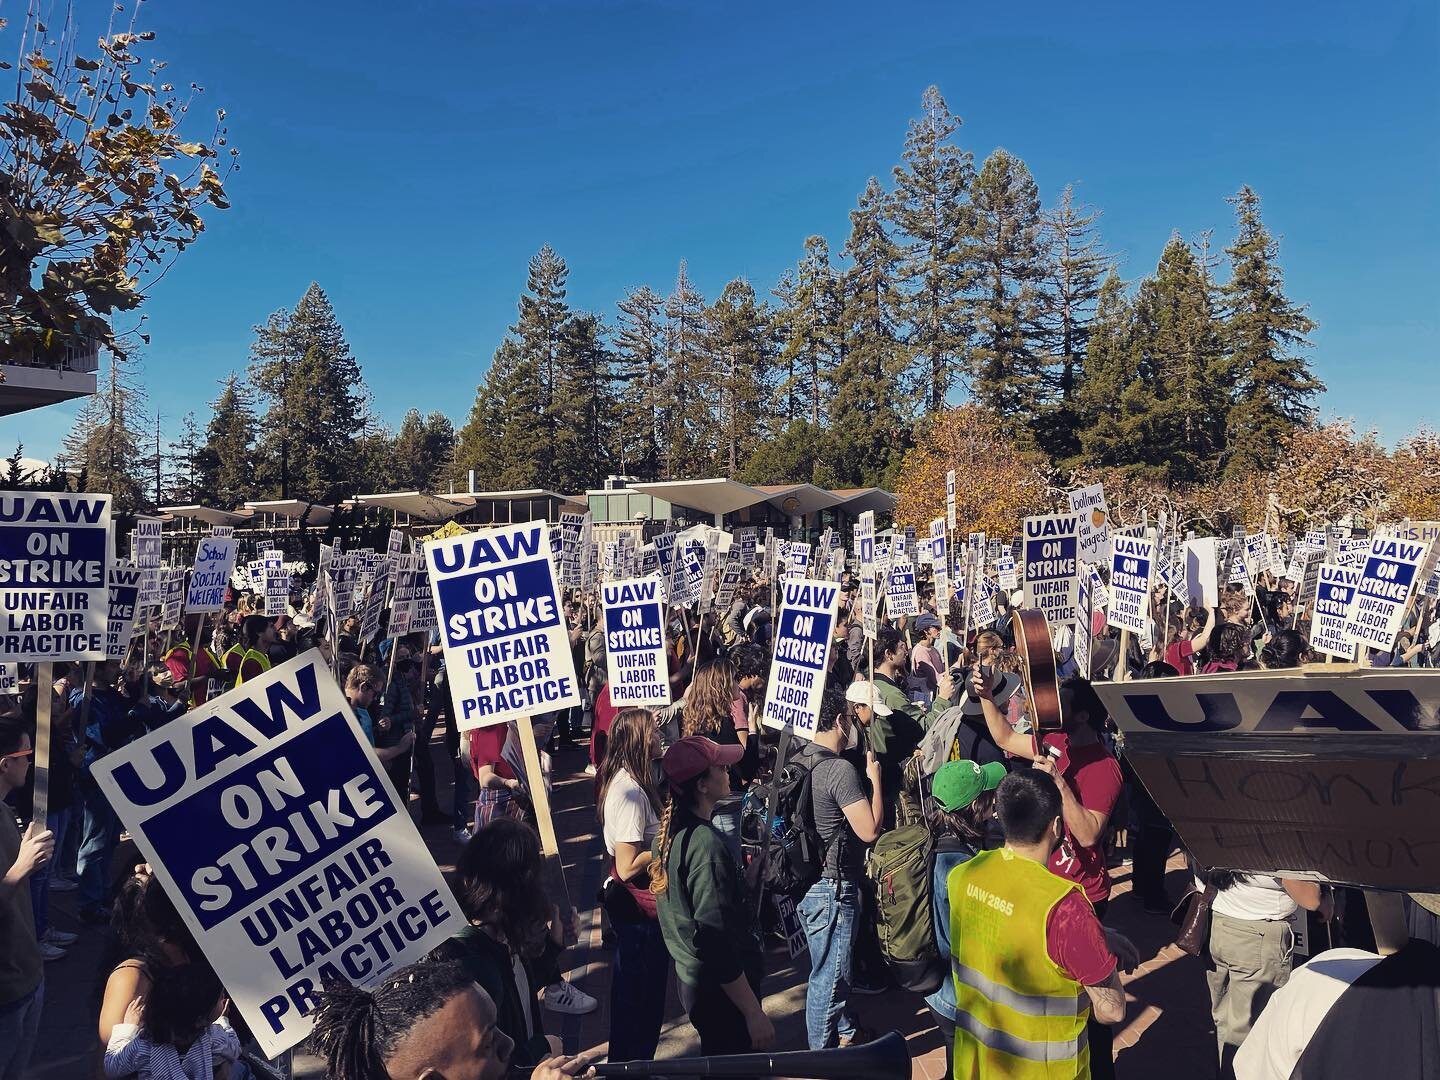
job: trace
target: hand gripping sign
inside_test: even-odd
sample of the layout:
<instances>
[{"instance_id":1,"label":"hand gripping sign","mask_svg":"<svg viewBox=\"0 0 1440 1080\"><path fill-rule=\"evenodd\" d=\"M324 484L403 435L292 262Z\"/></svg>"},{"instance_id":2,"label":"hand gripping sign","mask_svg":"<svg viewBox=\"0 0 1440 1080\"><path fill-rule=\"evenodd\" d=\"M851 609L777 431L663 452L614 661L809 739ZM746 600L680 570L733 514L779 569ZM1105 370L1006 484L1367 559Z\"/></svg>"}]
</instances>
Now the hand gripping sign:
<instances>
[{"instance_id":1,"label":"hand gripping sign","mask_svg":"<svg viewBox=\"0 0 1440 1080\"><path fill-rule=\"evenodd\" d=\"M365 988L420 958L466 924L463 915L319 653L313 649L106 756L92 767L96 781L150 864L268 1057L292 1047L310 1032L317 994L326 980L343 979Z\"/></svg>"},{"instance_id":2,"label":"hand gripping sign","mask_svg":"<svg viewBox=\"0 0 1440 1080\"><path fill-rule=\"evenodd\" d=\"M791 728L794 735L812 741L819 718L840 591L839 585L832 582L804 579L783 582L771 677L762 712L763 724L774 729Z\"/></svg>"},{"instance_id":3,"label":"hand gripping sign","mask_svg":"<svg viewBox=\"0 0 1440 1080\"><path fill-rule=\"evenodd\" d=\"M641 706L665 706L670 704L669 669L665 651L664 616L660 578L656 575L644 578L611 582L601 586L606 642L606 658L611 701L617 708Z\"/></svg>"},{"instance_id":4,"label":"hand gripping sign","mask_svg":"<svg viewBox=\"0 0 1440 1080\"><path fill-rule=\"evenodd\" d=\"M581 701L558 584L550 556L546 523L529 522L427 542L425 546L456 721L460 731L581 705Z\"/></svg>"}]
</instances>

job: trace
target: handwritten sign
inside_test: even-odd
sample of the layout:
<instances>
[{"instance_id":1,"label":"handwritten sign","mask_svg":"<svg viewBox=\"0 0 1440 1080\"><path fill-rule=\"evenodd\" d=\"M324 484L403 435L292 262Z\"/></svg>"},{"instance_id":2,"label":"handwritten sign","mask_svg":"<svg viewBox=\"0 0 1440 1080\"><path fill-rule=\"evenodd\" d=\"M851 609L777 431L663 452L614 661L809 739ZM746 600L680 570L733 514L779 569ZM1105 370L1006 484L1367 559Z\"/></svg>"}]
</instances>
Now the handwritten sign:
<instances>
[{"instance_id":1,"label":"handwritten sign","mask_svg":"<svg viewBox=\"0 0 1440 1080\"><path fill-rule=\"evenodd\" d=\"M223 608L225 592L236 555L236 542L233 537L227 538L203 537L198 545L186 600L186 610L193 614L218 611Z\"/></svg>"},{"instance_id":2,"label":"handwritten sign","mask_svg":"<svg viewBox=\"0 0 1440 1080\"><path fill-rule=\"evenodd\" d=\"M1078 525L1078 538L1077 549L1080 561L1088 563L1099 563L1104 561L1110 537L1108 511L1103 484L1096 483L1066 493L1071 513L1076 516Z\"/></svg>"}]
</instances>

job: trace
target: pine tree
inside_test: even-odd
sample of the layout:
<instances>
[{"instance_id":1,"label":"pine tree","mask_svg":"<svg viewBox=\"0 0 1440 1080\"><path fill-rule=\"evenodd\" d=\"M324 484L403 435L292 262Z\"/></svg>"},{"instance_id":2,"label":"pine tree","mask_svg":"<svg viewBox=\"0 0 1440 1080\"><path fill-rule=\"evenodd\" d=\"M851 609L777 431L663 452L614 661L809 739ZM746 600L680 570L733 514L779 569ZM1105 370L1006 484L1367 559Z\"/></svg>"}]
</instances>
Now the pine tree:
<instances>
[{"instance_id":1,"label":"pine tree","mask_svg":"<svg viewBox=\"0 0 1440 1080\"><path fill-rule=\"evenodd\" d=\"M666 404L662 414L662 470L665 477L674 478L693 474L698 464L712 460L717 442L713 407L714 381L705 339L705 300L689 281L686 264L682 259L674 289L665 302L665 365L661 399Z\"/></svg>"},{"instance_id":2,"label":"pine tree","mask_svg":"<svg viewBox=\"0 0 1440 1080\"><path fill-rule=\"evenodd\" d=\"M1152 419L1154 407L1149 388L1141 380L1133 343L1131 306L1126 297L1124 284L1113 265L1098 289L1094 317L1089 326L1085 361L1076 386L1076 413L1079 447L1077 456L1066 463L1071 466L1087 465L1099 468L1123 467L1136 459L1136 448L1146 444L1145 429Z\"/></svg>"},{"instance_id":3,"label":"pine tree","mask_svg":"<svg viewBox=\"0 0 1440 1080\"><path fill-rule=\"evenodd\" d=\"M664 300L646 285L628 291L618 305L618 326L613 336L614 354L612 364L617 435L616 458L623 473L646 481L660 478L663 406L659 397L664 380Z\"/></svg>"},{"instance_id":4,"label":"pine tree","mask_svg":"<svg viewBox=\"0 0 1440 1080\"><path fill-rule=\"evenodd\" d=\"M1134 305L1133 339L1137 371L1153 402L1152 421L1146 426L1144 443L1132 449L1132 460L1162 474L1169 482L1190 482L1208 478L1222 447L1229 392L1220 326L1213 311L1206 276L1186 243L1177 234L1168 242L1154 275L1141 283Z\"/></svg>"},{"instance_id":5,"label":"pine tree","mask_svg":"<svg viewBox=\"0 0 1440 1080\"><path fill-rule=\"evenodd\" d=\"M860 484L879 484L897 463L909 435L905 419L912 411L902 384L907 357L897 329L897 310L900 298L896 286L901 252L886 231L884 190L873 176L851 216L852 230L843 252L853 263L844 276L844 351L831 374L832 394L828 418L842 449L843 460L835 463L842 481Z\"/></svg>"},{"instance_id":6,"label":"pine tree","mask_svg":"<svg viewBox=\"0 0 1440 1080\"><path fill-rule=\"evenodd\" d=\"M1102 280L1111 264L1093 230L1101 213L1074 202L1073 188L1067 184L1055 209L1041 215L1046 251L1044 286L1047 292L1045 325L1047 353L1051 357L1049 387L1053 406L1042 422L1041 444L1055 461L1074 457L1080 446L1079 413L1076 392L1082 376L1091 325Z\"/></svg>"},{"instance_id":7,"label":"pine tree","mask_svg":"<svg viewBox=\"0 0 1440 1080\"><path fill-rule=\"evenodd\" d=\"M976 331L971 356L970 394L979 403L1013 422L1018 437L1027 433L1047 401L1042 348L1044 307L1042 289L1045 268L1038 189L1025 163L1002 149L997 149L983 162L972 191L977 224L970 255L978 270L971 312Z\"/></svg>"},{"instance_id":8,"label":"pine tree","mask_svg":"<svg viewBox=\"0 0 1440 1080\"><path fill-rule=\"evenodd\" d=\"M1259 196L1246 185L1229 201L1236 207L1237 231L1235 242L1226 249L1231 265L1231 278L1223 290L1227 311L1225 334L1232 401L1226 423L1228 444L1226 473L1240 477L1270 466L1283 439L1295 428L1314 419L1312 399L1325 388L1312 374L1302 351L1311 347L1307 336L1317 325L1285 295L1277 242L1262 223Z\"/></svg>"},{"instance_id":9,"label":"pine tree","mask_svg":"<svg viewBox=\"0 0 1440 1080\"><path fill-rule=\"evenodd\" d=\"M197 457L197 501L227 509L234 508L255 497L254 452L257 424L248 389L234 372L222 380L221 394L210 406L212 414L205 430L205 440Z\"/></svg>"},{"instance_id":10,"label":"pine tree","mask_svg":"<svg viewBox=\"0 0 1440 1080\"><path fill-rule=\"evenodd\" d=\"M560 493L578 493L599 486L609 468L614 409L609 390L610 355L604 340L604 329L599 318L587 312L572 315L562 327L558 350L559 363L551 411L556 420L548 487Z\"/></svg>"},{"instance_id":11,"label":"pine tree","mask_svg":"<svg viewBox=\"0 0 1440 1080\"><path fill-rule=\"evenodd\" d=\"M974 231L974 218L967 194L975 177L972 155L952 142L962 122L951 113L937 87L931 85L922 96L922 116L909 122L903 164L894 169L896 187L890 216L904 238L901 274L905 283L904 316L910 328L908 343L918 365L913 380L920 389L923 407L932 413L942 410L967 338L965 297L972 284L975 270L966 258L966 240Z\"/></svg>"},{"instance_id":12,"label":"pine tree","mask_svg":"<svg viewBox=\"0 0 1440 1080\"><path fill-rule=\"evenodd\" d=\"M455 451L455 436L452 422L442 413L437 411L423 417L417 408L407 411L391 443L389 454L390 465L385 484L396 489L429 492L441 490L450 478L448 474Z\"/></svg>"},{"instance_id":13,"label":"pine tree","mask_svg":"<svg viewBox=\"0 0 1440 1080\"><path fill-rule=\"evenodd\" d=\"M787 422L805 418L813 425L820 425L825 414L824 388L829 371L835 364L839 313L838 286L826 239L812 235L805 240L805 255L795 272L787 271L775 293L783 307L775 316L776 329L782 342L777 362L783 375L776 390L785 403L784 414Z\"/></svg>"},{"instance_id":14,"label":"pine tree","mask_svg":"<svg viewBox=\"0 0 1440 1080\"><path fill-rule=\"evenodd\" d=\"M143 393L131 380L121 361L112 359L98 392L86 400L63 444L62 460L67 471L84 472L88 491L111 494L116 511L139 511L150 504L149 473L144 464L147 436L145 425Z\"/></svg>"},{"instance_id":15,"label":"pine tree","mask_svg":"<svg viewBox=\"0 0 1440 1080\"><path fill-rule=\"evenodd\" d=\"M252 353L251 377L253 386L268 401L256 454L262 484L281 498L298 496L331 503L350 493L354 442L369 428L368 391L329 299L317 283L311 284L292 312L278 311L262 326L256 326Z\"/></svg>"},{"instance_id":16,"label":"pine tree","mask_svg":"<svg viewBox=\"0 0 1440 1080\"><path fill-rule=\"evenodd\" d=\"M773 376L774 352L770 313L758 302L752 285L740 278L727 284L718 300L707 311L708 346L717 376L719 440L715 462L717 470L732 478L771 432L770 415Z\"/></svg>"},{"instance_id":17,"label":"pine tree","mask_svg":"<svg viewBox=\"0 0 1440 1080\"><path fill-rule=\"evenodd\" d=\"M180 434L169 443L167 450L167 467L168 487L164 500L172 505L191 505L202 501L199 484L199 461L203 446L203 438L193 411L185 414L181 421Z\"/></svg>"},{"instance_id":18,"label":"pine tree","mask_svg":"<svg viewBox=\"0 0 1440 1080\"><path fill-rule=\"evenodd\" d=\"M560 429L569 421L557 408L557 384L560 378L562 338L570 313L566 300L568 269L563 259L547 244L530 260L526 291L519 301L519 319L512 331L518 338L522 351L534 368L537 376L535 399L540 423L539 432L546 446L553 447ZM541 462L540 486L554 488L556 484L553 458L547 463Z\"/></svg>"}]
</instances>

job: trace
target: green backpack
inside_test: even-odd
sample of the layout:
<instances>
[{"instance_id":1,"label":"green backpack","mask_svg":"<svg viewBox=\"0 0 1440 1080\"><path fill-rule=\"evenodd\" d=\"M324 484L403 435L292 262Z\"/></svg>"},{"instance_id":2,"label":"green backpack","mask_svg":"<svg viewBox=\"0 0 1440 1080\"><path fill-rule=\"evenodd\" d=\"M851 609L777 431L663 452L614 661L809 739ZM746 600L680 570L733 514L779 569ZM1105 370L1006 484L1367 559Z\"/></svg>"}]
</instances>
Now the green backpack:
<instances>
[{"instance_id":1,"label":"green backpack","mask_svg":"<svg viewBox=\"0 0 1440 1080\"><path fill-rule=\"evenodd\" d=\"M935 840L924 821L882 833L866 859L866 872L875 889L879 946L897 983L905 989L927 995L939 988L948 968L937 949L932 902Z\"/></svg>"}]
</instances>

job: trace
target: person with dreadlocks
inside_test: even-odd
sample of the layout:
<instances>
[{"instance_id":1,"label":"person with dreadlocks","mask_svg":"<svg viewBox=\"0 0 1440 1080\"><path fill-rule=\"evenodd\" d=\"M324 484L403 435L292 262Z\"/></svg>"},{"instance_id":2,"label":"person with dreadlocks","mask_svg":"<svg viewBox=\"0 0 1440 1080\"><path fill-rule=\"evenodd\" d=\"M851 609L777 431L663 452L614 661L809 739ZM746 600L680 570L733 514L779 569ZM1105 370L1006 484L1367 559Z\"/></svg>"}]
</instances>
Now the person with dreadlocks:
<instances>
[{"instance_id":1,"label":"person with dreadlocks","mask_svg":"<svg viewBox=\"0 0 1440 1080\"><path fill-rule=\"evenodd\" d=\"M765 1049L772 1044L775 1032L758 998L764 957L741 874L725 840L710 820L717 803L730 793L729 770L738 763L744 750L737 744L721 745L706 737L693 735L678 739L661 759L668 789L652 851L650 891L657 897L657 912L666 948L674 960L681 1002L699 1036L703 1055L712 1055Z\"/></svg>"},{"instance_id":2,"label":"person with dreadlocks","mask_svg":"<svg viewBox=\"0 0 1440 1080\"><path fill-rule=\"evenodd\" d=\"M419 1080L423 1077L442 1077L446 1080L500 1080L510 1072L513 1041L498 1026L495 1004L459 963L427 960L399 970L372 990L362 990L342 981L329 982L320 996L311 1043L326 1062L325 1080ZM578 1076L593 1077L595 1071L589 1068L592 1055L557 1055L541 1060L529 1074L531 1080L561 1080Z\"/></svg>"}]
</instances>

